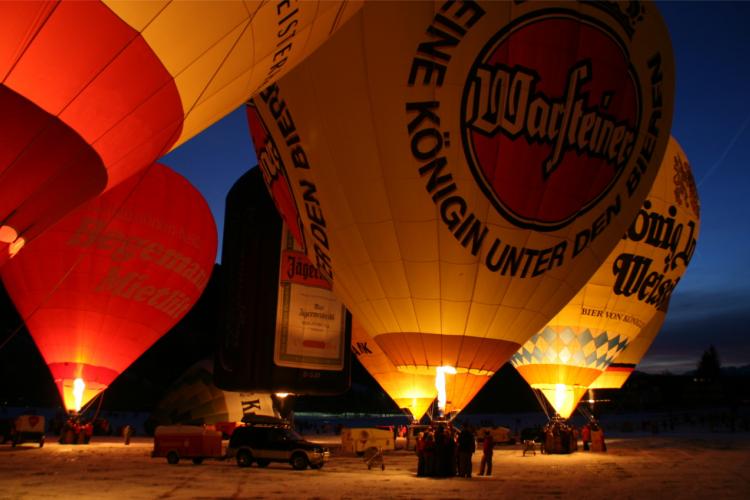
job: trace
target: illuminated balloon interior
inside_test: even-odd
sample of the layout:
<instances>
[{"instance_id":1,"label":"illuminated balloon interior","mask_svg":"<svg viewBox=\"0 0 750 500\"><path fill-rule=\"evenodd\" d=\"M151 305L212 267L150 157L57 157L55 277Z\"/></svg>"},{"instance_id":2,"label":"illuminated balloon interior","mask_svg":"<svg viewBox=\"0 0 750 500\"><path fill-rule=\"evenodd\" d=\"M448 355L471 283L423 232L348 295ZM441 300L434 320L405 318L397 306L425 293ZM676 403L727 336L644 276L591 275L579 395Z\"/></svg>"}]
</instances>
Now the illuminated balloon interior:
<instances>
[{"instance_id":1,"label":"illuminated balloon interior","mask_svg":"<svg viewBox=\"0 0 750 500\"><path fill-rule=\"evenodd\" d=\"M73 412L77 413L105 389L108 386L92 381L85 381L83 377L67 378L59 378L55 377L55 381L63 400L63 406L68 413Z\"/></svg>"},{"instance_id":2,"label":"illuminated balloon interior","mask_svg":"<svg viewBox=\"0 0 750 500\"><path fill-rule=\"evenodd\" d=\"M534 384L532 387L541 391L560 417L567 419L572 414L581 398L587 391L586 387L563 384Z\"/></svg>"}]
</instances>

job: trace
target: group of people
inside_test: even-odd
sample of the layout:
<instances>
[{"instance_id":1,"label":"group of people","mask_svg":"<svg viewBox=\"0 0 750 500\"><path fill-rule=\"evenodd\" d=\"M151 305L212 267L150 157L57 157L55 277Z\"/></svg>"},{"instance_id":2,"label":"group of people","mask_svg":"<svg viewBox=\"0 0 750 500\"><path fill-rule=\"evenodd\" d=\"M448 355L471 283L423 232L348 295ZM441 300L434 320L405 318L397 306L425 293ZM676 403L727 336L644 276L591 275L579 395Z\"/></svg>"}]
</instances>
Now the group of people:
<instances>
[{"instance_id":1,"label":"group of people","mask_svg":"<svg viewBox=\"0 0 750 500\"><path fill-rule=\"evenodd\" d=\"M606 451L606 445L604 441L604 435L603 431L596 421L591 421L584 425L581 430L581 438L584 451Z\"/></svg>"},{"instance_id":2,"label":"group of people","mask_svg":"<svg viewBox=\"0 0 750 500\"><path fill-rule=\"evenodd\" d=\"M71 417L64 423L60 433L59 442L61 444L88 444L93 434L93 425L91 421L83 421L80 419L75 417Z\"/></svg>"},{"instance_id":3,"label":"group of people","mask_svg":"<svg viewBox=\"0 0 750 500\"><path fill-rule=\"evenodd\" d=\"M562 419L554 419L545 425L542 431L542 452L550 454L560 453L564 454L571 453L578 450L578 439L580 435L583 451L596 451L601 452L606 451L606 445L604 442L604 435L603 431L597 422L592 419L581 427L580 432L568 422Z\"/></svg>"},{"instance_id":4,"label":"group of people","mask_svg":"<svg viewBox=\"0 0 750 500\"><path fill-rule=\"evenodd\" d=\"M449 423L439 423L419 434L415 448L418 459L417 470L417 476L424 477L451 477L456 476L468 478L472 478L472 458L476 448L476 436L471 426L466 425L459 431ZM483 436L482 447L483 453L479 475L491 475L494 444L491 434L487 431Z\"/></svg>"}]
</instances>

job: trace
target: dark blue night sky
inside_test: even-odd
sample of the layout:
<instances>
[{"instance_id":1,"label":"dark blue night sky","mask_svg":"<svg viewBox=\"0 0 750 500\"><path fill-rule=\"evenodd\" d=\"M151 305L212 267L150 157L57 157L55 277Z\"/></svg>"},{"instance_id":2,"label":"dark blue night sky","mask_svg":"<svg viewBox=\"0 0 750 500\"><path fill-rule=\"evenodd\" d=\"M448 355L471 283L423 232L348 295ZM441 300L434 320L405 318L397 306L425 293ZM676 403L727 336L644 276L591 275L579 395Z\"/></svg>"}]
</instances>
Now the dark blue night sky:
<instances>
[{"instance_id":1,"label":"dark blue night sky","mask_svg":"<svg viewBox=\"0 0 750 500\"><path fill-rule=\"evenodd\" d=\"M676 59L677 77L673 133L685 151L692 165L701 201L701 232L696 253L673 297L665 325L639 368L643 371L680 373L695 368L701 354L711 344L715 345L724 366L750 364L750 342L747 335L750 322L750 272L747 263L750 258L750 182L750 116L750 2L660 2L659 7L669 28ZM229 188L240 175L256 164L243 108L239 109L164 158L163 162L186 176L204 195L212 208L221 236L224 210L224 198Z\"/></svg>"}]
</instances>

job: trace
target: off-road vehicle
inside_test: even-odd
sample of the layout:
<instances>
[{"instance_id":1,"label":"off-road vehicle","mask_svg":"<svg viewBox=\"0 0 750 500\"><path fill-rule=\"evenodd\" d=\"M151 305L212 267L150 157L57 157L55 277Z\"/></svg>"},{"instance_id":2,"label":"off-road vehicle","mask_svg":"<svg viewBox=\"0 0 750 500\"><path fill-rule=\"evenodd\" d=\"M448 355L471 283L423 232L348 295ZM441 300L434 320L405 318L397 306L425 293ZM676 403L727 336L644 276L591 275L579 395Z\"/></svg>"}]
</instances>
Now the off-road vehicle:
<instances>
[{"instance_id":1,"label":"off-road vehicle","mask_svg":"<svg viewBox=\"0 0 750 500\"><path fill-rule=\"evenodd\" d=\"M284 420L271 417L254 416L250 415L244 418L245 425L236 428L231 436L227 450L228 458L234 457L239 467L249 467L254 462L260 467L266 467L272 462L287 462L296 470L303 470L307 468L320 469L331 455L328 449L304 439Z\"/></svg>"}]
</instances>

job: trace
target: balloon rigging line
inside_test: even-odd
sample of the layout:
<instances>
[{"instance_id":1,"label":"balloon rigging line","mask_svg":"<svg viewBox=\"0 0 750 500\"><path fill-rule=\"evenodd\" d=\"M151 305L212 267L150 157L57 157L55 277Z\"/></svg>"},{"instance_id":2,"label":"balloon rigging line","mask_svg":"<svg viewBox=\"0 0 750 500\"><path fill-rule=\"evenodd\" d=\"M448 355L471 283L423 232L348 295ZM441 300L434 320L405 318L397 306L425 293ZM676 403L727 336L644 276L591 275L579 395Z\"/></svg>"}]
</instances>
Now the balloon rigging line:
<instances>
[{"instance_id":1,"label":"balloon rigging line","mask_svg":"<svg viewBox=\"0 0 750 500\"><path fill-rule=\"evenodd\" d=\"M103 398L104 391L100 391L94 398L89 401L79 413L81 415L90 409L94 401L98 400L98 405L96 411L94 415L90 420L93 422L97 419L101 409Z\"/></svg>"},{"instance_id":2,"label":"balloon rigging line","mask_svg":"<svg viewBox=\"0 0 750 500\"><path fill-rule=\"evenodd\" d=\"M548 420L551 420L550 413L547 406L546 401L544 396L539 389L532 388L532 392L533 392L541 408L545 414Z\"/></svg>"},{"instance_id":3,"label":"balloon rigging line","mask_svg":"<svg viewBox=\"0 0 750 500\"><path fill-rule=\"evenodd\" d=\"M706 181L709 176L713 174L724 161L739 138L744 132L750 123L750 114L748 114L744 121L716 162L712 165L697 184L698 188Z\"/></svg>"},{"instance_id":4,"label":"balloon rigging line","mask_svg":"<svg viewBox=\"0 0 750 500\"><path fill-rule=\"evenodd\" d=\"M592 412L587 408L579 404L578 404L576 408L580 415L581 415L588 421L592 421L596 420Z\"/></svg>"}]
</instances>

